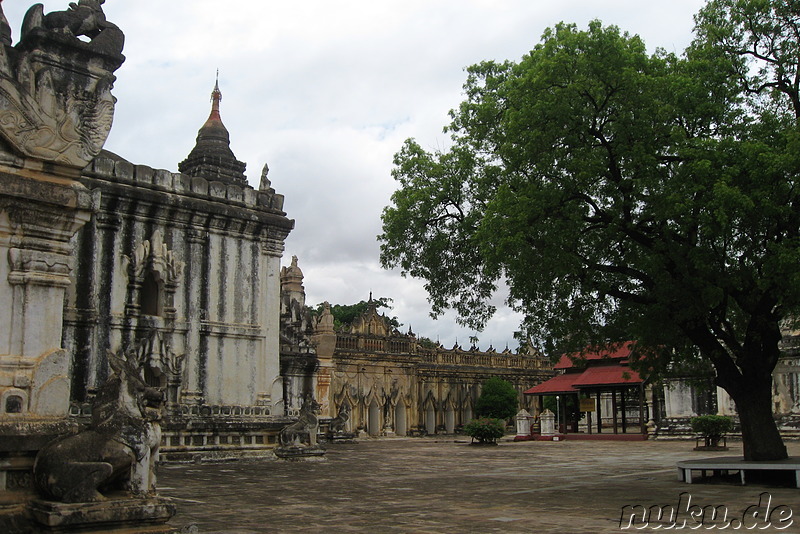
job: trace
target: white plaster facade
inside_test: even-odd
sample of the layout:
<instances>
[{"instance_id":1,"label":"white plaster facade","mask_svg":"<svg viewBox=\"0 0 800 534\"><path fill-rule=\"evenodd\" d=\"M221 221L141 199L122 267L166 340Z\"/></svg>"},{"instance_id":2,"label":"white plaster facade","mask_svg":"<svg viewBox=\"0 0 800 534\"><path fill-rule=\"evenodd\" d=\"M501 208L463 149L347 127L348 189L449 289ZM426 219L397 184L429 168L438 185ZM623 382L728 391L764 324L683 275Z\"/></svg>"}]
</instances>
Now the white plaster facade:
<instances>
[{"instance_id":1,"label":"white plaster facade","mask_svg":"<svg viewBox=\"0 0 800 534\"><path fill-rule=\"evenodd\" d=\"M264 414L284 414L279 362L280 261L284 240L294 224L282 211L282 197L270 189L262 191L134 165L107 152L97 158L81 179L86 188L101 192L102 200L95 216L73 240L77 269L65 303L64 346L73 358L73 401L82 402L105 378L107 370L104 356L107 350L115 351L126 344L157 336L151 361L155 380L166 386L169 365L162 360L180 361L176 400L181 405L236 406L261 406Z\"/></svg>"}]
</instances>

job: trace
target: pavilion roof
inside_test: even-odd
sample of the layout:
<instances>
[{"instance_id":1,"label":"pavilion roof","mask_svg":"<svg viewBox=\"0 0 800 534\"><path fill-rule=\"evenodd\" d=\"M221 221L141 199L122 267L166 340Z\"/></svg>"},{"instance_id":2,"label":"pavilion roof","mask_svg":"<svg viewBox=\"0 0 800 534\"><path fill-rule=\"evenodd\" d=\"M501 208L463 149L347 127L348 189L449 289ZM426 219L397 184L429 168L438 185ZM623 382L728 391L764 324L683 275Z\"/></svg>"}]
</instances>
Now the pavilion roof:
<instances>
[{"instance_id":1,"label":"pavilion roof","mask_svg":"<svg viewBox=\"0 0 800 534\"><path fill-rule=\"evenodd\" d=\"M630 368L628 362L634 347L634 342L626 342L608 346L602 349L563 355L554 369L561 369L562 373L525 391L524 394L535 395L575 394L584 389L596 389L605 387L624 386L636 386L641 384L645 381L638 372Z\"/></svg>"},{"instance_id":2,"label":"pavilion roof","mask_svg":"<svg viewBox=\"0 0 800 534\"><path fill-rule=\"evenodd\" d=\"M565 373L554 377L525 391L524 394L529 395L544 395L567 394L574 394L580 391L573 386L575 380L581 376L577 373Z\"/></svg>"},{"instance_id":3,"label":"pavilion roof","mask_svg":"<svg viewBox=\"0 0 800 534\"><path fill-rule=\"evenodd\" d=\"M579 366L582 361L591 362L599 360L628 360L633 352L635 346L634 342L629 341L627 342L610 344L601 348L588 348L583 352L572 353L562 355L559 361L553 369L566 369L575 368L576 362Z\"/></svg>"}]
</instances>

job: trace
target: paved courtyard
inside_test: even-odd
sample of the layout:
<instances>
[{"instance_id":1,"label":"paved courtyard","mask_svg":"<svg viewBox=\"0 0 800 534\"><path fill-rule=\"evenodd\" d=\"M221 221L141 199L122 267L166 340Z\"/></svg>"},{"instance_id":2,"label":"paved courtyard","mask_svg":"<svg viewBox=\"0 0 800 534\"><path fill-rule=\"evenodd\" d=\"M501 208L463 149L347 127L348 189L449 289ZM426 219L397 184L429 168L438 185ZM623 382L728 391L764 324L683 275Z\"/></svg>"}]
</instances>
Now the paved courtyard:
<instances>
[{"instance_id":1,"label":"paved courtyard","mask_svg":"<svg viewBox=\"0 0 800 534\"><path fill-rule=\"evenodd\" d=\"M790 486L742 485L720 481L689 485L678 482L674 463L679 460L742 453L738 442L726 453L693 453L694 442L621 442L583 441L502 443L495 447L480 447L458 442L429 439L381 439L346 445L329 445L326 462L245 461L216 464L163 465L159 472L160 494L173 498L179 509L171 524L188 532L211 533L356 532L468 533L474 532L585 533L638 531L620 529L621 510L625 505L662 506L672 505L683 510L677 525L689 517L685 530L693 526L686 504L726 507L731 530L777 532L800 532L800 490ZM772 526L750 514L750 523L739 525L743 512L763 510L768 506L772 512ZM791 456L800 456L800 443L788 443Z\"/></svg>"}]
</instances>

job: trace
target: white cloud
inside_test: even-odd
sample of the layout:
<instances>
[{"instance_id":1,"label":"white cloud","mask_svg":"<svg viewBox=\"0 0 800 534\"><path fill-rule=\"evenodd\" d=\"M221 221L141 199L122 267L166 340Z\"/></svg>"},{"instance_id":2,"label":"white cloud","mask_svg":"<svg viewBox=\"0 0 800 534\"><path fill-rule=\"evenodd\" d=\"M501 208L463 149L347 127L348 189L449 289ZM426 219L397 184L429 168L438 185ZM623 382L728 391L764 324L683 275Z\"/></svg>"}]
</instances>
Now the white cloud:
<instances>
[{"instance_id":1,"label":"white cloud","mask_svg":"<svg viewBox=\"0 0 800 534\"><path fill-rule=\"evenodd\" d=\"M395 299L391 314L418 333L441 341L447 346L468 345L471 332L458 326L451 314L432 322L422 283L379 268L376 235L380 233L380 214L395 186L390 176L392 156L407 137L416 137L424 147L440 147L448 143L442 128L448 121L447 112L460 103L465 67L486 59L517 60L537 43L545 28L563 20L583 26L594 17L642 36L651 50L658 46L679 52L689 43L693 15L704 1L644 2L640 0L563 0L559 3L524 0L359 0L287 2L251 0L223 3L216 0L108 0L104 7L107 17L126 33L126 63L120 68L114 94L119 98L114 127L106 147L133 162L174 171L194 145L196 133L209 114L209 99L217 67L223 92L222 117L231 134L232 149L239 159L247 162L250 183L257 184L264 162L270 164L272 185L286 197L285 209L297 225L287 242L286 256L299 255L310 305L323 301L354 303L373 294ZM518 325L518 316L503 307L480 336L482 348L516 346L512 336ZM18 0L2 4L16 37L28 2ZM45 2L45 11L66 10L68 0Z\"/></svg>"}]
</instances>

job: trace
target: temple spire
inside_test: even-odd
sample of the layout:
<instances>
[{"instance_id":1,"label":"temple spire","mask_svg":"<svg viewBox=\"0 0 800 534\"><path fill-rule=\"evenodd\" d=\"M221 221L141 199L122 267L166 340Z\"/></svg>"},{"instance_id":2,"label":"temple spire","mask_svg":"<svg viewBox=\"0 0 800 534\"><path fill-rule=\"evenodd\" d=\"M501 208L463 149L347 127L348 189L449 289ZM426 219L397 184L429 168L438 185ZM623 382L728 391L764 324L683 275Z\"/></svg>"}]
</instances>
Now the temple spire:
<instances>
[{"instance_id":1,"label":"temple spire","mask_svg":"<svg viewBox=\"0 0 800 534\"><path fill-rule=\"evenodd\" d=\"M220 181L243 186L247 184L244 172L246 167L245 163L238 161L230 148L230 140L229 133L222 122L220 112L220 103L222 99L222 93L219 87L219 71L217 70L215 85L211 95L212 108L209 117L198 133L195 147L184 161L179 164L179 171L186 175L200 177L213 181Z\"/></svg>"},{"instance_id":2,"label":"temple spire","mask_svg":"<svg viewBox=\"0 0 800 534\"><path fill-rule=\"evenodd\" d=\"M212 109L208 120L216 120L221 121L220 110L220 103L222 99L222 93L219 87L219 70L217 68L215 85L211 95Z\"/></svg>"}]
</instances>

